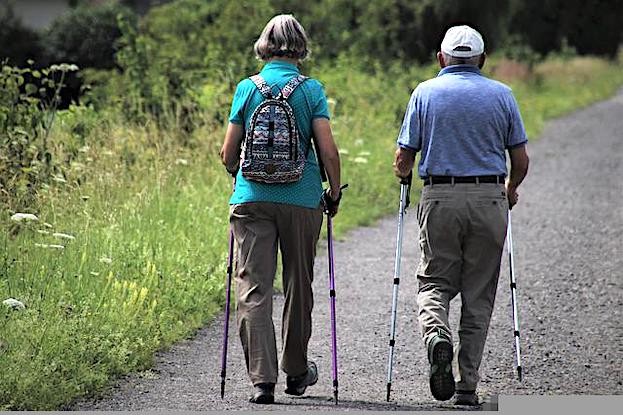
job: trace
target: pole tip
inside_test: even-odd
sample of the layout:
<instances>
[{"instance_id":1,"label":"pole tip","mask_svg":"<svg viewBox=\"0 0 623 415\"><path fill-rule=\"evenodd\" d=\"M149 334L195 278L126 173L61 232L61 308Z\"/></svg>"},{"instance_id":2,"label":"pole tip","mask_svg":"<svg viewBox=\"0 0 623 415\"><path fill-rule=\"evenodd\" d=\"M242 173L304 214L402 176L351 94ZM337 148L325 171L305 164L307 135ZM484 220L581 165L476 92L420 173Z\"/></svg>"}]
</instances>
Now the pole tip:
<instances>
[{"instance_id":1,"label":"pole tip","mask_svg":"<svg viewBox=\"0 0 623 415\"><path fill-rule=\"evenodd\" d=\"M338 392L336 388L334 391L334 400L336 406L338 403Z\"/></svg>"},{"instance_id":2,"label":"pole tip","mask_svg":"<svg viewBox=\"0 0 623 415\"><path fill-rule=\"evenodd\" d=\"M388 384L387 382L387 386L386 401L389 402L390 400L391 386L391 382L389 382Z\"/></svg>"},{"instance_id":3,"label":"pole tip","mask_svg":"<svg viewBox=\"0 0 623 415\"><path fill-rule=\"evenodd\" d=\"M518 378L519 382L521 382L523 377L522 374L522 368L521 366L517 366L517 370Z\"/></svg>"},{"instance_id":4,"label":"pole tip","mask_svg":"<svg viewBox=\"0 0 623 415\"><path fill-rule=\"evenodd\" d=\"M224 397L225 387L225 381L224 378L221 382L221 399L225 398Z\"/></svg>"}]
</instances>

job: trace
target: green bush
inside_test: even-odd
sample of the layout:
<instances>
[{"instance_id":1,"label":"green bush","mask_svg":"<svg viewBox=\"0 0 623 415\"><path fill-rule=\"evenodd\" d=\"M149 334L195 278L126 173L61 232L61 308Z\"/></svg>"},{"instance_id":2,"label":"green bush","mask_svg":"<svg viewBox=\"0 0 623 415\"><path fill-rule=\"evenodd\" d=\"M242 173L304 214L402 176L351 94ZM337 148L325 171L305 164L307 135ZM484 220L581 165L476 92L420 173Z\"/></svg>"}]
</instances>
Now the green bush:
<instances>
[{"instance_id":1,"label":"green bush","mask_svg":"<svg viewBox=\"0 0 623 415\"><path fill-rule=\"evenodd\" d=\"M0 74L0 206L14 211L26 208L32 208L41 187L62 173L60 166L50 147L49 138L58 106L60 93L66 74L78 70L75 65L62 64L39 70L31 68L18 68L3 64Z\"/></svg>"},{"instance_id":2,"label":"green bush","mask_svg":"<svg viewBox=\"0 0 623 415\"><path fill-rule=\"evenodd\" d=\"M121 35L117 22L118 15L131 15L131 10L114 2L106 2L101 5L80 6L54 20L45 34L45 43L51 62L64 62L77 64L81 67L108 69L115 67L115 60L114 56L116 52L117 40Z\"/></svg>"}]
</instances>

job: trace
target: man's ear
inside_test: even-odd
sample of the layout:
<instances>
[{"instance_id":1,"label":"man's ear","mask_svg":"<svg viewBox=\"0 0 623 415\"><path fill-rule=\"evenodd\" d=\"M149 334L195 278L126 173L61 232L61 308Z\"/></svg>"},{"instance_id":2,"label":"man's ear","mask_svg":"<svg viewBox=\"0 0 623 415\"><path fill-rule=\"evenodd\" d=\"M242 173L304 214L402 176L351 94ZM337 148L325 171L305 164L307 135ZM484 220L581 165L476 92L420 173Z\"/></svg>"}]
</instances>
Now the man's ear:
<instances>
[{"instance_id":1,"label":"man's ear","mask_svg":"<svg viewBox=\"0 0 623 415\"><path fill-rule=\"evenodd\" d=\"M478 65L479 69L482 69L484 66L486 59L486 53L483 52L480 57L479 63Z\"/></svg>"},{"instance_id":2,"label":"man's ear","mask_svg":"<svg viewBox=\"0 0 623 415\"><path fill-rule=\"evenodd\" d=\"M437 52L437 59L440 66L443 69L446 65L442 52Z\"/></svg>"}]
</instances>

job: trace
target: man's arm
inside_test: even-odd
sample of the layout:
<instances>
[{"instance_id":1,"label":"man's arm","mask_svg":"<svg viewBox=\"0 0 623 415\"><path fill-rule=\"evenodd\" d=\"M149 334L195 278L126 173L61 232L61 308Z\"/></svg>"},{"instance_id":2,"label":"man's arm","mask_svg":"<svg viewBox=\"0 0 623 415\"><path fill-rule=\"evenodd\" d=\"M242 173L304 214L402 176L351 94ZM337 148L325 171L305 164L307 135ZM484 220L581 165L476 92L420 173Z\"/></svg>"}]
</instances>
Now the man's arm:
<instances>
[{"instance_id":1,"label":"man's arm","mask_svg":"<svg viewBox=\"0 0 623 415\"><path fill-rule=\"evenodd\" d=\"M402 125L398 135L397 143L398 147L395 154L395 158L393 166L396 176L402 178L406 178L411 172L414 166L416 152L421 148L421 143L420 119L418 115L419 101L419 86L412 93L406 109Z\"/></svg>"},{"instance_id":2,"label":"man's arm","mask_svg":"<svg viewBox=\"0 0 623 415\"><path fill-rule=\"evenodd\" d=\"M229 122L224 142L220 152L222 163L230 174L235 175L239 167L241 144L244 131L242 125Z\"/></svg>"},{"instance_id":3,"label":"man's arm","mask_svg":"<svg viewBox=\"0 0 623 415\"><path fill-rule=\"evenodd\" d=\"M529 158L527 154L527 145L523 145L508 149L511 163L511 169L509 177L506 184L507 194L510 210L518 201L518 194L517 189L527 175L529 163Z\"/></svg>"}]
</instances>

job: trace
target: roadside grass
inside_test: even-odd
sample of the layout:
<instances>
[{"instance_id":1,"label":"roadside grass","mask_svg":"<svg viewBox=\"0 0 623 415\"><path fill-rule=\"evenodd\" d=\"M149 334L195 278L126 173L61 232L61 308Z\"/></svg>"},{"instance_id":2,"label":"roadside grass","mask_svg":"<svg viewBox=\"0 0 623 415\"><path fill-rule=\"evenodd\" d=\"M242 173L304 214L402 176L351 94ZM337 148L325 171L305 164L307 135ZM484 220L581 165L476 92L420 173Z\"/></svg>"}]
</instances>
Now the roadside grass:
<instances>
[{"instance_id":1,"label":"roadside grass","mask_svg":"<svg viewBox=\"0 0 623 415\"><path fill-rule=\"evenodd\" d=\"M13 310L3 304L0 314L0 410L26 409L41 410L62 408L77 397L96 394L115 376L150 367L154 352L188 336L215 316L224 300L225 261L227 253L228 199L231 183L216 157L224 129L199 129L181 145L179 134L146 125L141 127L125 125L116 114L95 114L89 133L79 139L80 155L65 179L48 187L32 211L40 221L15 223L9 217L15 212L1 212L0 300L14 298L26 304L25 310ZM395 140L410 93L419 81L435 75L435 67L418 68L393 67L382 75L365 73L346 60L338 60L330 66L314 68L312 75L323 81L330 101L333 127L343 163L343 182L350 184L335 222L338 238L353 227L369 225L382 216L397 211L398 186L391 169ZM545 120L609 96L623 84L621 65L591 58L553 59L536 66L529 80L511 80L531 140L536 138ZM75 123L86 115L63 113L51 139L60 150L75 142ZM413 193L413 203L417 203L417 181Z\"/></svg>"}]
</instances>

